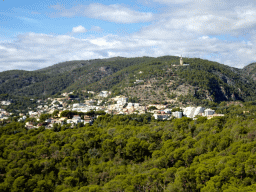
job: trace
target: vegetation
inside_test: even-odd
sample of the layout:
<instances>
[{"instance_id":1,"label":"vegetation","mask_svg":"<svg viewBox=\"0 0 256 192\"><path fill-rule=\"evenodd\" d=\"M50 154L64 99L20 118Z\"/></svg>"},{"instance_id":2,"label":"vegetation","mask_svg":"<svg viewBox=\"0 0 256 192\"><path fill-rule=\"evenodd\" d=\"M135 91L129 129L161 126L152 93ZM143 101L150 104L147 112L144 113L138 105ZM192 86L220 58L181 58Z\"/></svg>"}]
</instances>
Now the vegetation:
<instances>
[{"instance_id":1,"label":"vegetation","mask_svg":"<svg viewBox=\"0 0 256 192\"><path fill-rule=\"evenodd\" d=\"M2 106L2 108L9 112L11 112L17 115L19 112L23 112L26 113L30 110L34 110L38 105L37 101L36 103L37 97L31 98L24 96L18 96L11 94L0 94L0 100L9 100L11 101L11 105L6 106ZM42 98L44 98L43 96Z\"/></svg>"},{"instance_id":2,"label":"vegetation","mask_svg":"<svg viewBox=\"0 0 256 192\"><path fill-rule=\"evenodd\" d=\"M62 111L60 115L62 117L66 117L70 119L73 118L74 115L78 115L83 117L85 115L92 117L94 117L98 115L103 115L107 114L103 111L96 111L92 110L88 112L80 112L74 111L64 110L66 111Z\"/></svg>"},{"instance_id":3,"label":"vegetation","mask_svg":"<svg viewBox=\"0 0 256 192\"><path fill-rule=\"evenodd\" d=\"M184 58L184 62L189 64L189 66L176 66L179 62L179 57L167 56L155 58L148 57L132 58L122 58L120 57L100 60L80 61L73 61L61 63L47 68L35 71L18 71L18 70L2 72L0 76L0 94L8 94L13 97L15 96L30 97L46 97L50 95L59 96L60 92L78 90L90 90L98 92L104 90L112 91L113 96L122 94L131 98L137 98L137 100L162 103L169 99L177 99L177 101L187 104L191 103L211 105L208 101L218 103L225 101L239 100L244 101L252 101L256 99L255 64L249 65L243 69L232 68L218 63L196 58ZM133 83L137 80L143 80L143 82L137 83ZM77 99L81 96L76 94ZM88 94L88 97L92 96Z\"/></svg>"},{"instance_id":4,"label":"vegetation","mask_svg":"<svg viewBox=\"0 0 256 192\"><path fill-rule=\"evenodd\" d=\"M46 130L42 127L38 129L27 130L22 123L13 121L0 126L0 191L77 191L81 192L88 191L205 191L222 191L226 192L241 191L256 191L256 185L256 127L256 122L255 118L256 108L255 102L247 102L242 105L228 105L224 102L216 107L220 112L225 112L226 117L218 117L208 120L204 117L193 120L185 117L168 121L154 121L149 114L141 115L118 115L114 116L108 115L103 115L97 118L92 126L88 124L84 127L76 127L72 129L60 129Z\"/></svg>"}]
</instances>

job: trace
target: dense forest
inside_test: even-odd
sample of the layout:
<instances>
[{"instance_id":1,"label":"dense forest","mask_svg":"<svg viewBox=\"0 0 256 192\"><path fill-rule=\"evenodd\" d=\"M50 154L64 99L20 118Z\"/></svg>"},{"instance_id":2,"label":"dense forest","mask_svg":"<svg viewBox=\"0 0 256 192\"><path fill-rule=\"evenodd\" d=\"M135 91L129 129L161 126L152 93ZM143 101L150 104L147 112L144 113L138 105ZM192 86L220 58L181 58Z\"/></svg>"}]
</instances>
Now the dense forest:
<instances>
[{"instance_id":1,"label":"dense forest","mask_svg":"<svg viewBox=\"0 0 256 192\"><path fill-rule=\"evenodd\" d=\"M225 117L217 117L207 120L204 116L194 120L184 117L180 119L174 119L167 121L155 121L150 114L140 115L103 115L97 118L92 125L78 126L72 129L66 125L49 130L45 130L43 126L38 129L27 130L22 123L13 121L0 125L0 191L25 191L29 192L54 191L78 192L107 191L173 191L206 191L243 192L256 190L256 102L247 102L240 105L226 105L222 103L216 107L217 112L224 113Z\"/></svg>"}]
</instances>

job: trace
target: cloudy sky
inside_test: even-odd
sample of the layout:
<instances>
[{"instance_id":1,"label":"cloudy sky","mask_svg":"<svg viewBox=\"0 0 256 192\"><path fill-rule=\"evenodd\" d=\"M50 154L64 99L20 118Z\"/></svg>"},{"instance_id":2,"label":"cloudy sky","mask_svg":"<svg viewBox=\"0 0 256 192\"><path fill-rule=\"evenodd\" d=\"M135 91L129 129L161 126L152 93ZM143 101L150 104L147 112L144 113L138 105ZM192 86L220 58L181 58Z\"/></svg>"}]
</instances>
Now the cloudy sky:
<instances>
[{"instance_id":1,"label":"cloudy sky","mask_svg":"<svg viewBox=\"0 0 256 192\"><path fill-rule=\"evenodd\" d=\"M5 0L0 2L0 71L16 69L33 70L49 66L66 60L85 60L118 56L127 57L150 56L155 57L169 55L203 58L231 66L241 68L250 63L256 61L256 0L145 0L123 1L111 0L107 1L57 0Z\"/></svg>"}]
</instances>

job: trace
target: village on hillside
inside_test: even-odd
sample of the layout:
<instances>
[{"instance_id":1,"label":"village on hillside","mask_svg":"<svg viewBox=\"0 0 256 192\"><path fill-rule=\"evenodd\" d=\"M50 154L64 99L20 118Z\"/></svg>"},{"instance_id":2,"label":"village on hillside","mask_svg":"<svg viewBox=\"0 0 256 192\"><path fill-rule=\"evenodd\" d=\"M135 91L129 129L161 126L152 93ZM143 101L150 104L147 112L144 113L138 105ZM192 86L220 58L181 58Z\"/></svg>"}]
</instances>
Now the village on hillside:
<instances>
[{"instance_id":1,"label":"village on hillside","mask_svg":"<svg viewBox=\"0 0 256 192\"><path fill-rule=\"evenodd\" d=\"M71 127L73 127L79 123L86 124L92 124L94 119L98 117L96 116L83 115L83 116L78 115L74 115L72 118L64 117L61 115L63 111L71 111L76 112L82 114L92 111L96 112L99 111L103 112L107 114L116 115L143 114L147 113L151 113L153 117L157 120L169 120L173 118L181 118L184 116L190 118L195 119L200 116L208 117L206 119L210 119L217 116L225 116L222 114L216 114L214 110L208 108L208 109L199 106L195 107L168 108L168 105L158 104L151 104L144 106L137 102L129 102L127 97L119 95L120 96L111 97L111 91L102 91L97 94L92 91L85 91L88 93L93 95L93 97L89 99L85 99L84 102L80 102L78 98L72 98L73 92L68 92L62 93L59 98L48 98L45 100L40 99L36 101L37 105L36 109L30 110L26 114L22 113L19 113L18 120L20 122L26 122L25 126L29 129L36 128L43 126L47 129L53 128L54 124L62 125L67 124L71 124ZM8 112L1 108L0 109L0 121L8 120L13 114ZM1 101L1 106L12 105L11 101ZM49 114L50 116L42 122L40 118L42 114ZM28 121L26 120L32 118L37 120L37 122Z\"/></svg>"}]
</instances>

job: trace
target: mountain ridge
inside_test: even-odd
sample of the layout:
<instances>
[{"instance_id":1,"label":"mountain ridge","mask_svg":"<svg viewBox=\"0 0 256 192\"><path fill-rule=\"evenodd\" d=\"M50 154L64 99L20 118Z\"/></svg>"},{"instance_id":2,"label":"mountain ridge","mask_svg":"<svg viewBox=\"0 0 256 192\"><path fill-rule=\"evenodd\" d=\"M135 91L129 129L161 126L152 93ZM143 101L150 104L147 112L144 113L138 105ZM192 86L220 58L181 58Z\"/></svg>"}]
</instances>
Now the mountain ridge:
<instances>
[{"instance_id":1,"label":"mountain ridge","mask_svg":"<svg viewBox=\"0 0 256 192\"><path fill-rule=\"evenodd\" d=\"M109 90L116 94L123 94L127 96L134 96L136 95L132 89L136 90L143 86L151 85L154 88L146 88L148 95L156 91L156 98L160 97L159 102L173 97L173 93L180 97L188 97L200 99L205 99L210 101L219 102L227 100L253 100L256 96L255 88L256 90L256 64L254 63L248 65L242 69L227 66L219 63L198 58L183 58L184 63L190 65L186 66L179 66L179 57L172 56L155 57L139 57L131 58L117 57L105 59L83 60L62 62L49 67L33 71L15 70L0 72L0 94L13 94L23 96L36 97L54 95L61 92L83 89L95 91ZM141 80L144 82L136 85L136 80ZM191 89L179 92L176 89L187 89ZM179 95L186 93L188 95ZM141 99L146 99L142 96Z\"/></svg>"}]
</instances>

